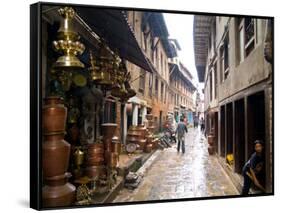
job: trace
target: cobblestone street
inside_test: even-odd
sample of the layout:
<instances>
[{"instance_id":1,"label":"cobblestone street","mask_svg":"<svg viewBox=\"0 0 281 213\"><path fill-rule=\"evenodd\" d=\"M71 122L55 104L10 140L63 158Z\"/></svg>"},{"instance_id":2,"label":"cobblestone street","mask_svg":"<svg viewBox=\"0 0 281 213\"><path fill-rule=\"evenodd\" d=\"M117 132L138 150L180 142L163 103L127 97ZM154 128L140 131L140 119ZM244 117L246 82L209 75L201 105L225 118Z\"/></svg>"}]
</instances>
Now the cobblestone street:
<instances>
[{"instance_id":1,"label":"cobblestone street","mask_svg":"<svg viewBox=\"0 0 281 213\"><path fill-rule=\"evenodd\" d=\"M156 152L152 157L139 171L145 176L137 189L133 190L123 189L113 202L126 202L133 201L156 200L165 199L186 198L231 195L237 195L238 192L219 164L215 156L209 156L207 149L208 144L206 140L199 129L191 129L190 128L185 140L186 154L178 153L175 146L171 148Z\"/></svg>"}]
</instances>

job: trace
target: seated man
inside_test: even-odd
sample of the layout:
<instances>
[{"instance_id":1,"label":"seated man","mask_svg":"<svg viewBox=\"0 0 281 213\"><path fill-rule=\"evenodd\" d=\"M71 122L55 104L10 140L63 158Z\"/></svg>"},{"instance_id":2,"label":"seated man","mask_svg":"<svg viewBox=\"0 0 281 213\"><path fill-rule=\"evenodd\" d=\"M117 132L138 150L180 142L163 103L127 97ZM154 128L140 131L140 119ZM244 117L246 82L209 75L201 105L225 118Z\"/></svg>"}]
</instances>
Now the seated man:
<instances>
[{"instance_id":1,"label":"seated man","mask_svg":"<svg viewBox=\"0 0 281 213\"><path fill-rule=\"evenodd\" d=\"M265 188L262 186L257 178L257 176L261 171L263 167L264 162L263 157L263 143L261 140L257 140L254 142L255 146L255 151L250 158L246 163L243 168L244 185L243 186L242 193L240 194L244 195L248 195L252 183L253 183L261 190L264 192L265 192Z\"/></svg>"}]
</instances>

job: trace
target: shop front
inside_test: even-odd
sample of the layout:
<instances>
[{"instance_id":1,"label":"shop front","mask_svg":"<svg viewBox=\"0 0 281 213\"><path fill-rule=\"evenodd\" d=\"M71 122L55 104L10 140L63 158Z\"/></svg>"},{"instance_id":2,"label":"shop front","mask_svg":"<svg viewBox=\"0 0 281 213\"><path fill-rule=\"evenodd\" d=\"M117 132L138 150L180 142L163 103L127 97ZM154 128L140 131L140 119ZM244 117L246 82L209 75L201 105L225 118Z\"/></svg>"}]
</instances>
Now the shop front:
<instances>
[{"instance_id":1,"label":"shop front","mask_svg":"<svg viewBox=\"0 0 281 213\"><path fill-rule=\"evenodd\" d=\"M42 33L42 96L44 100L42 111L43 123L43 136L42 159L43 179L42 198L44 207L52 207L90 204L104 202L104 198L118 184L118 168L120 168L120 156L133 150L126 147L125 141L129 141L127 135L129 131L133 136L136 132L139 137L137 141L142 145L142 152L146 147L147 143L146 136L151 133L143 127L134 130L127 127L136 126L143 124L147 115L146 103L141 103L130 83L131 77L130 70L127 70L126 61L130 61L150 73L151 68L141 50L129 25L126 20L124 12L120 10L103 10L76 6L72 7L43 6ZM131 141L137 137L131 138L130 144L135 144ZM94 194L97 199L92 199Z\"/></svg>"}]
</instances>

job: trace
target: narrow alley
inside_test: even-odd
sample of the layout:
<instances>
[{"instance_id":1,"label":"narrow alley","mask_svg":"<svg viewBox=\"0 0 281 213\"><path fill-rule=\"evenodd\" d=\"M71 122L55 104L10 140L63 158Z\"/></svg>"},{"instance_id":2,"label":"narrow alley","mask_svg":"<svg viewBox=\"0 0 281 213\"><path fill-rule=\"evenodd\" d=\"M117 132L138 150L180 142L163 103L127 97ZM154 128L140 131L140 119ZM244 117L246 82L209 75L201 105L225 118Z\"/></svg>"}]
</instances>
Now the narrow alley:
<instances>
[{"instance_id":1,"label":"narrow alley","mask_svg":"<svg viewBox=\"0 0 281 213\"><path fill-rule=\"evenodd\" d=\"M156 200L167 199L184 198L205 197L214 196L235 195L239 194L227 175L226 175L218 162L216 157L208 154L207 147L207 142L205 138L201 133L199 129L195 129L191 128L186 136L186 154L178 153L175 145L171 148L156 152L156 157L153 157L140 169L145 177L139 187L133 191L125 188L121 191L114 201L115 202L128 202L133 201Z\"/></svg>"},{"instance_id":2,"label":"narrow alley","mask_svg":"<svg viewBox=\"0 0 281 213\"><path fill-rule=\"evenodd\" d=\"M43 106L35 111L32 117L41 116L31 127L39 126L32 142L33 154L38 161L31 160L31 166L40 176L31 176L31 182L37 182L38 189L34 190L34 200L42 200L42 207L77 206L139 201L203 198L234 196L268 195L273 193L273 96L272 79L273 75L272 52L272 19L246 16L225 16L205 14L190 14L120 8L114 10L92 6L87 7L38 4L42 8L43 14L34 12L34 16L42 17L41 28L41 37L36 39L41 43L42 69L38 75L37 64L34 68L34 79L41 79L40 97L34 92L29 97L35 97L36 106ZM176 138L183 136L188 129L185 139L185 153L177 151ZM37 54L38 48L35 44L31 49ZM38 136L42 136L42 143L38 143ZM42 162L39 174L38 165ZM38 150L42 152L39 157Z\"/></svg>"}]
</instances>

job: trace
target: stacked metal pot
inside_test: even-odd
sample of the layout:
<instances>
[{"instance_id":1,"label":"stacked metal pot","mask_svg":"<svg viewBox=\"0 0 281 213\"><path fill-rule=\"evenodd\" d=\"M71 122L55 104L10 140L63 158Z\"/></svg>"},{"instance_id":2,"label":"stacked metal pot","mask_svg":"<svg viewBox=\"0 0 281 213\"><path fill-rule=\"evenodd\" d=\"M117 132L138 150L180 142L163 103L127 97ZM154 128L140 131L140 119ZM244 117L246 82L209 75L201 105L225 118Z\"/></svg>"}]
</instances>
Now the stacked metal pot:
<instances>
[{"instance_id":1,"label":"stacked metal pot","mask_svg":"<svg viewBox=\"0 0 281 213\"><path fill-rule=\"evenodd\" d=\"M103 123L102 126L103 140L105 151L105 156L104 154L106 165L111 168L115 168L117 167L118 159L120 153L118 153L118 147L120 146L120 142L117 136L114 136L117 126L117 124L113 123Z\"/></svg>"},{"instance_id":2,"label":"stacked metal pot","mask_svg":"<svg viewBox=\"0 0 281 213\"><path fill-rule=\"evenodd\" d=\"M85 169L85 173L89 178L96 179L107 177L106 176L105 160L104 155L104 144L98 141L97 143L89 144L87 146L87 154L86 163L87 167Z\"/></svg>"},{"instance_id":3,"label":"stacked metal pot","mask_svg":"<svg viewBox=\"0 0 281 213\"><path fill-rule=\"evenodd\" d=\"M67 182L69 177L70 179L71 174L67 172L69 162L70 152L70 144L64 140L67 111L62 102L62 99L56 96L50 96L45 99L45 104L42 109L43 121L43 131L44 139L42 147L42 164L44 181L44 185L42 190L43 204L44 207L53 207L71 205L75 198L75 186Z\"/></svg>"},{"instance_id":4,"label":"stacked metal pot","mask_svg":"<svg viewBox=\"0 0 281 213\"><path fill-rule=\"evenodd\" d=\"M215 142L214 129L212 128L210 132L210 133L207 138L208 138L208 142L209 146L208 147L208 151L210 155L213 155L215 151L215 144L214 146Z\"/></svg>"},{"instance_id":5,"label":"stacked metal pot","mask_svg":"<svg viewBox=\"0 0 281 213\"><path fill-rule=\"evenodd\" d=\"M146 142L146 127L142 126L144 125L141 125L137 126L130 126L127 135L127 144L129 143L133 143L138 145L138 150L144 151L145 150Z\"/></svg>"},{"instance_id":6,"label":"stacked metal pot","mask_svg":"<svg viewBox=\"0 0 281 213\"><path fill-rule=\"evenodd\" d=\"M146 133L146 137L147 143L145 149L146 152L150 152L157 147L157 141L158 143L157 139L154 139L153 133L155 128L153 119L153 115L151 114L147 114L146 117L148 123Z\"/></svg>"}]
</instances>

